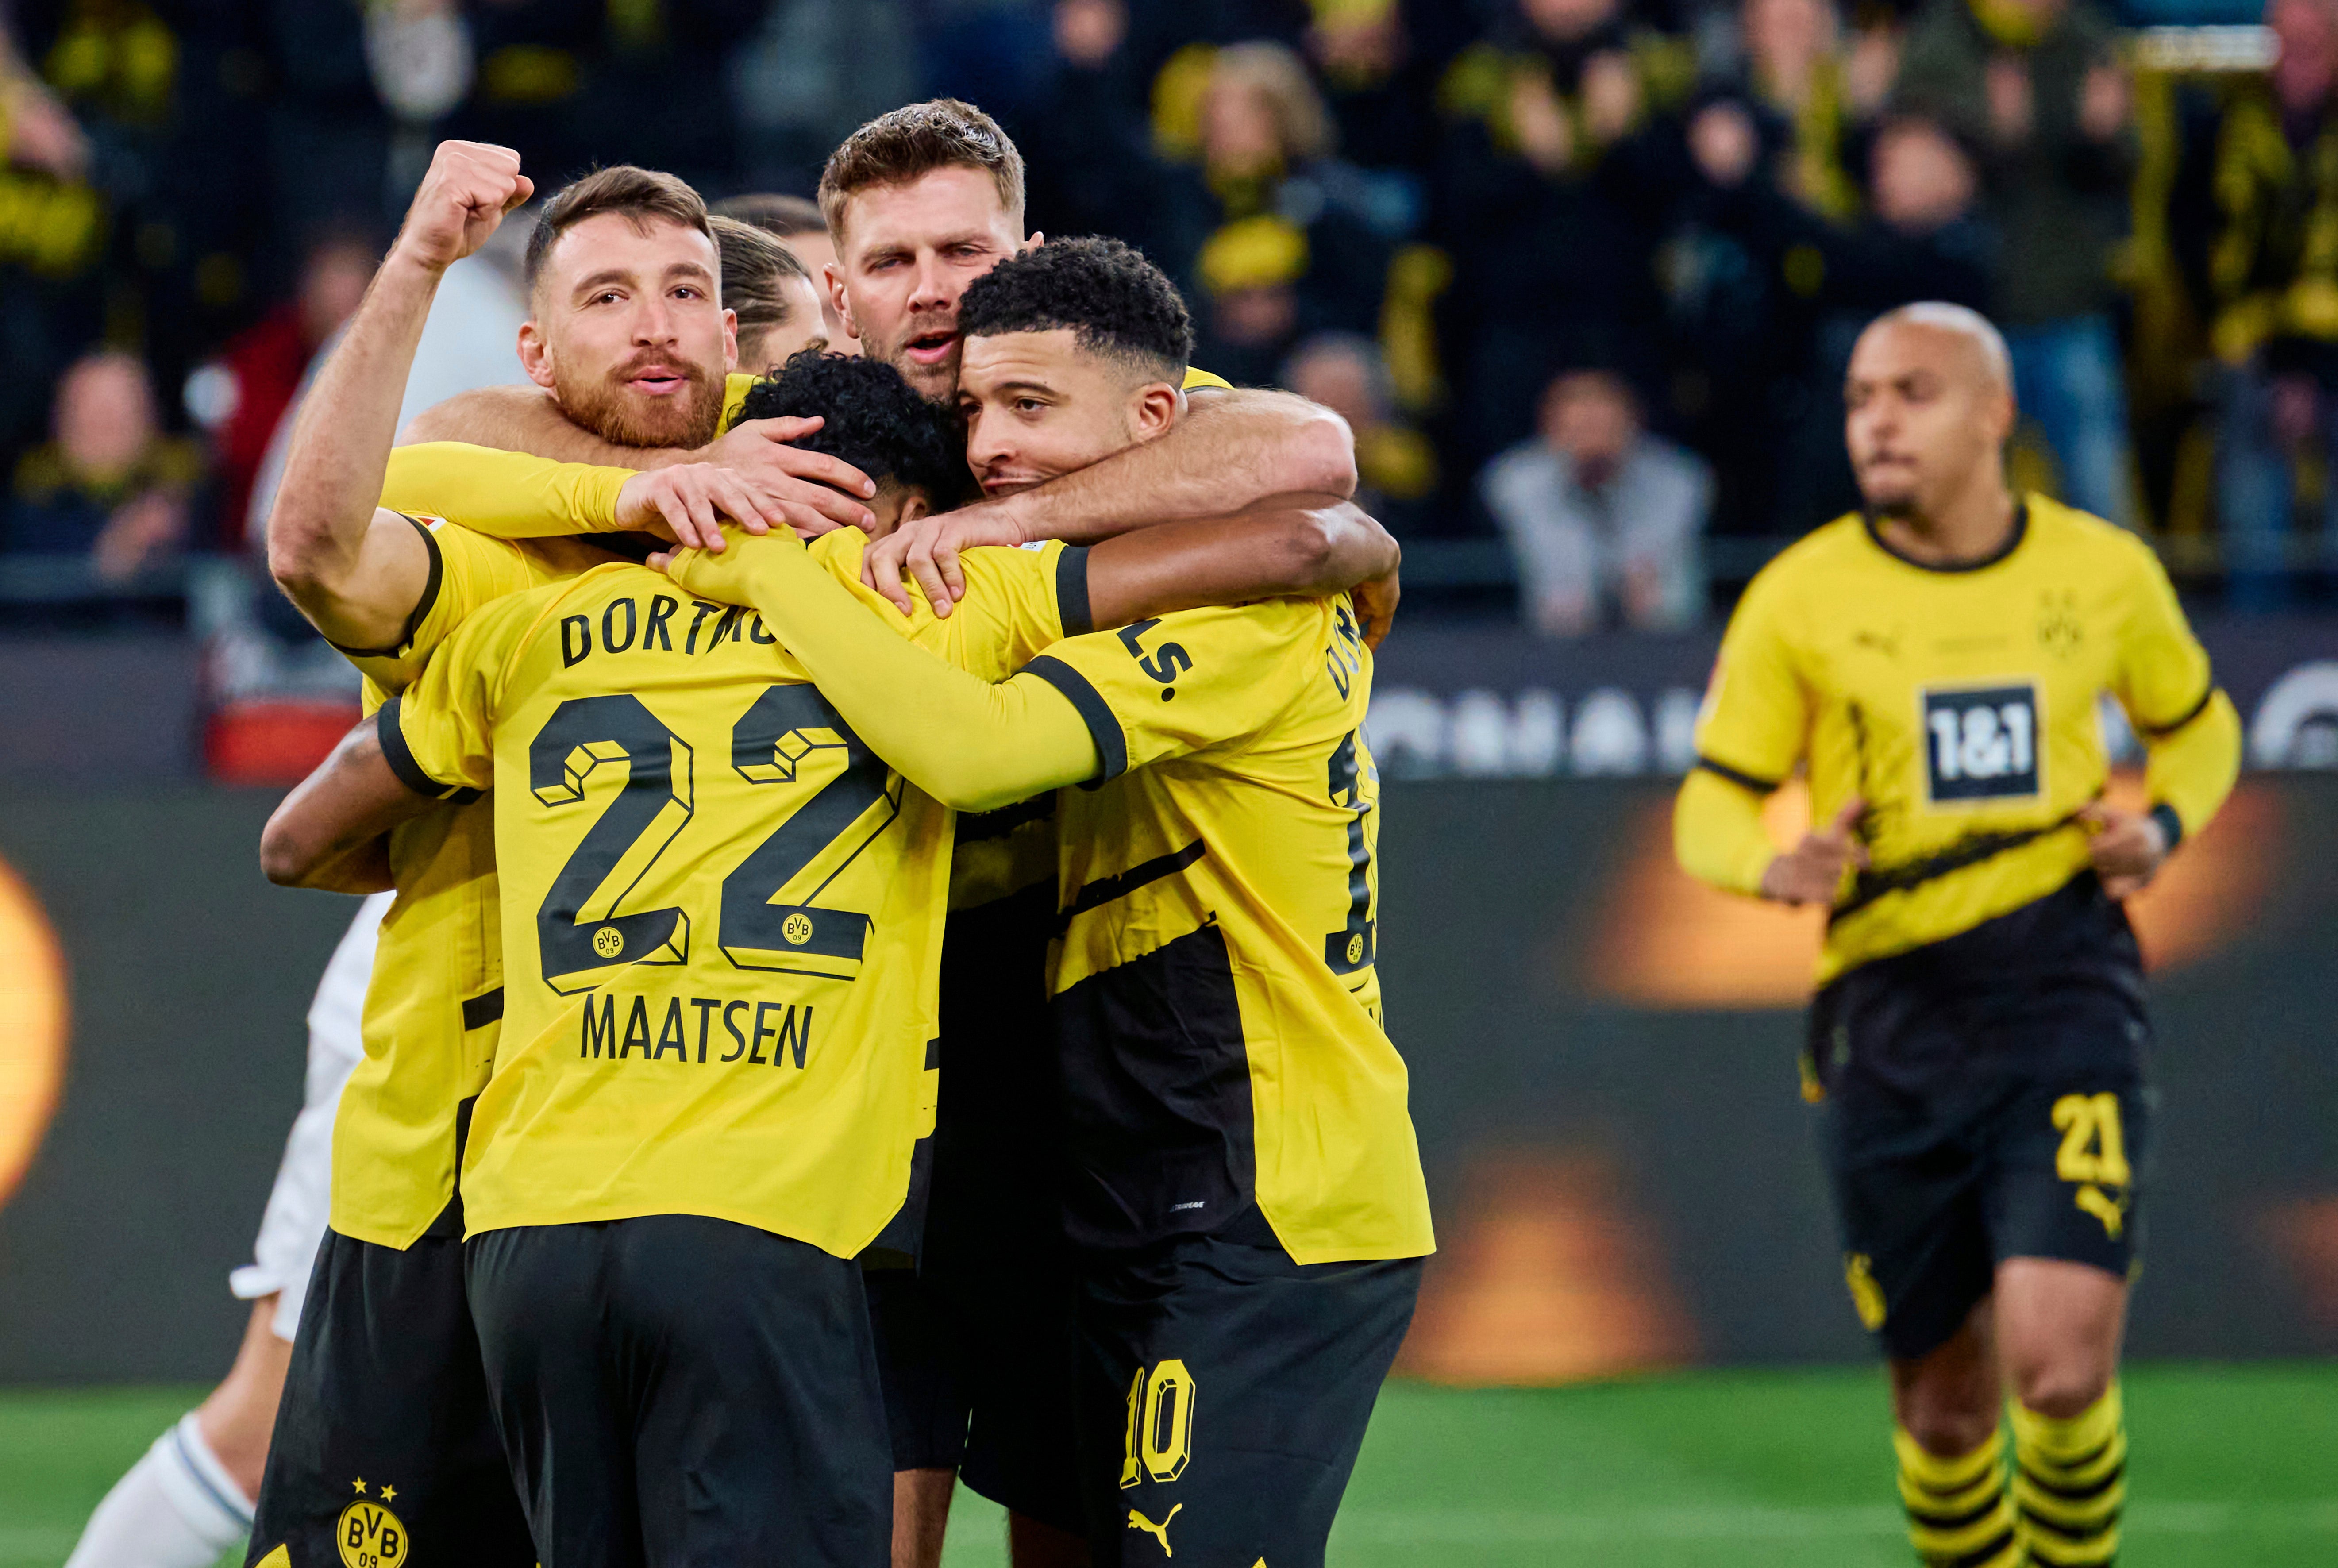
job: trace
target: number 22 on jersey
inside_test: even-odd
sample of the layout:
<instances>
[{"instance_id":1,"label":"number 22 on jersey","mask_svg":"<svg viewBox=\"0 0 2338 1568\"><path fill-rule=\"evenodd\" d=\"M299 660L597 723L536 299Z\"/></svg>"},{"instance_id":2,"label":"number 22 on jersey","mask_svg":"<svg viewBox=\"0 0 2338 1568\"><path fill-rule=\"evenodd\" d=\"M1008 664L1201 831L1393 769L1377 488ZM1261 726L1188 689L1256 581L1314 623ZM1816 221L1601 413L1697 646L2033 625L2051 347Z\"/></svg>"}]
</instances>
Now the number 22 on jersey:
<instances>
[{"instance_id":1,"label":"number 22 on jersey","mask_svg":"<svg viewBox=\"0 0 2338 1568\"><path fill-rule=\"evenodd\" d=\"M681 906L627 908L696 812L700 750L629 693L573 698L558 707L529 746L529 787L539 804L555 812L581 803L595 770L623 764L626 779L555 877L536 916L544 982L561 995L590 991L615 965L684 965L693 936L692 912ZM718 915L720 951L735 968L850 979L857 975L871 926L868 915L822 905L822 892L900 813L900 785L810 685L788 683L765 689L729 730L727 764L750 786L808 785L822 760L840 755L844 766L796 808L723 878ZM830 858L828 873L790 902L776 902L779 894L822 858Z\"/></svg>"}]
</instances>

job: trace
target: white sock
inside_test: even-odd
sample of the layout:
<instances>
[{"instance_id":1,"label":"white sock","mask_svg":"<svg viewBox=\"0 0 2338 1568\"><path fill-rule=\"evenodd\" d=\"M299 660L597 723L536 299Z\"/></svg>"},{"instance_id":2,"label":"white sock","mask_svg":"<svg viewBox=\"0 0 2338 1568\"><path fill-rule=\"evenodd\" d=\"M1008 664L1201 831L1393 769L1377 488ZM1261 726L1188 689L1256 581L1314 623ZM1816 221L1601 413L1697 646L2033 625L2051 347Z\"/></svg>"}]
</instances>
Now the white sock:
<instances>
[{"instance_id":1,"label":"white sock","mask_svg":"<svg viewBox=\"0 0 2338 1568\"><path fill-rule=\"evenodd\" d=\"M210 1449L192 1412L161 1436L107 1494L92 1515L65 1568L207 1568L250 1530L252 1504Z\"/></svg>"}]
</instances>

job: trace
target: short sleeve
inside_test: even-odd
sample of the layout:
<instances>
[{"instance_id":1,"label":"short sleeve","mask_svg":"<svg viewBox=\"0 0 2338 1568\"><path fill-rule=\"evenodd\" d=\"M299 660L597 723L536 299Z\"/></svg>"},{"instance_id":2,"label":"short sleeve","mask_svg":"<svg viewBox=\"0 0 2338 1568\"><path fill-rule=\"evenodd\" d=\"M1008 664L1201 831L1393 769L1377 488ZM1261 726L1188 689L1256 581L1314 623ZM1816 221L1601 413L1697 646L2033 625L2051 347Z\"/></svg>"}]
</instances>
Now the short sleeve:
<instances>
[{"instance_id":1,"label":"short sleeve","mask_svg":"<svg viewBox=\"0 0 2338 1568\"><path fill-rule=\"evenodd\" d=\"M436 799L467 799L492 786L495 708L508 664L535 619L535 602L508 599L469 619L436 653L411 685L382 705L376 716L378 737L388 764L408 788Z\"/></svg>"},{"instance_id":2,"label":"short sleeve","mask_svg":"<svg viewBox=\"0 0 2338 1568\"><path fill-rule=\"evenodd\" d=\"M408 622L404 637L396 646L371 650L339 649L361 673L386 691L398 691L414 681L433 652L480 608L537 585L526 551L509 541L489 537L436 517L412 516L407 520L420 532L430 557L425 589Z\"/></svg>"},{"instance_id":3,"label":"short sleeve","mask_svg":"<svg viewBox=\"0 0 2338 1568\"><path fill-rule=\"evenodd\" d=\"M1030 662L1023 672L1055 686L1082 716L1095 741L1105 779L1134 768L1246 739L1269 726L1299 696L1307 679L1328 679L1320 652L1328 632L1325 601L1276 600L1240 607L1190 610L1057 642Z\"/></svg>"},{"instance_id":4,"label":"short sleeve","mask_svg":"<svg viewBox=\"0 0 2338 1568\"><path fill-rule=\"evenodd\" d=\"M2156 558L2138 544L2136 548L2137 570L2129 589L2130 604L2124 623L2114 691L2136 729L2147 738L2167 734L2186 725L2208 706L2215 690L2209 659L2189 627L2167 575Z\"/></svg>"},{"instance_id":5,"label":"short sleeve","mask_svg":"<svg viewBox=\"0 0 2338 1568\"><path fill-rule=\"evenodd\" d=\"M1724 636L1695 733L1699 766L1734 782L1765 792L1783 783L1802 758L1810 719L1807 696L1785 638L1782 595L1775 586L1758 578L1741 601Z\"/></svg>"}]
</instances>

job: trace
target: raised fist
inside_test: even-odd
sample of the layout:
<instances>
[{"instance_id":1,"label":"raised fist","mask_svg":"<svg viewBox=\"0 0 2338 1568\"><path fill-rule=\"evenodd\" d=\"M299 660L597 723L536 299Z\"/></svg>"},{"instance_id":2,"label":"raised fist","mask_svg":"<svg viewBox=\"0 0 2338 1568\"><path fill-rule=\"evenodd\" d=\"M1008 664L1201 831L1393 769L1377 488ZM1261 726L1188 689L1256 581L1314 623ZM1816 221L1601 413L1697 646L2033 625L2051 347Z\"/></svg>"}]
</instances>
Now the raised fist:
<instances>
[{"instance_id":1,"label":"raised fist","mask_svg":"<svg viewBox=\"0 0 2338 1568\"><path fill-rule=\"evenodd\" d=\"M393 251L437 271L476 250L496 229L505 214L525 203L533 195L533 181L520 172L519 154L510 149L479 142L451 141L441 142L410 206Z\"/></svg>"}]
</instances>

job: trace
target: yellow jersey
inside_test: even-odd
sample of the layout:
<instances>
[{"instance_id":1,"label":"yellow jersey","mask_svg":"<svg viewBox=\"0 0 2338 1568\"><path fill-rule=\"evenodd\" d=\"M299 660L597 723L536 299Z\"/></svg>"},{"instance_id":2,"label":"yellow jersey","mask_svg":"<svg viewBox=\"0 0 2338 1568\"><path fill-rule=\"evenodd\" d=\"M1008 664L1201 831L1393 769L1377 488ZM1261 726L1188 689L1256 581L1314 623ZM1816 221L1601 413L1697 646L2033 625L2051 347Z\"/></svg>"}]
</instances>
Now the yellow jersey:
<instances>
[{"instance_id":1,"label":"yellow jersey","mask_svg":"<svg viewBox=\"0 0 2338 1568\"><path fill-rule=\"evenodd\" d=\"M409 785L438 796L492 787L505 946L505 1035L473 1113L461 1183L468 1230L689 1212L750 1224L850 1257L868 1246L903 1202L914 1141L931 1131L937 968L948 890L954 816L870 755L753 612L693 600L647 568L616 564L502 602L472 618L380 720L385 753ZM1061 632L1056 548L968 557L970 598L947 621L924 611L906 621L857 583L861 535L844 529L811 547L821 564L929 652L987 679L1000 679Z\"/></svg>"},{"instance_id":2,"label":"yellow jersey","mask_svg":"<svg viewBox=\"0 0 2338 1568\"><path fill-rule=\"evenodd\" d=\"M445 1212L454 1192L459 1107L484 1084L493 1058L501 1004L501 951L494 889L490 815L486 804L456 801L401 826L389 838L389 857L397 895L382 922L360 1027L365 1054L349 1077L336 1111L329 1221L335 1230L359 1240L396 1248L409 1246ZM340 650L363 675L367 712L406 686L457 626L487 603L608 562L608 553L579 541L552 538L517 542L490 538L436 517L415 516L431 559L426 588L398 644L377 650Z\"/></svg>"},{"instance_id":3,"label":"yellow jersey","mask_svg":"<svg viewBox=\"0 0 2338 1568\"><path fill-rule=\"evenodd\" d=\"M2205 824L2229 790L2238 765L2239 726L2155 555L2137 537L2034 494L2023 499L2012 538L1993 558L1953 568L1930 567L1894 553L1868 519L1854 514L1818 529L1772 563L1751 583L1727 630L1697 731L1698 771L1684 789L1676 828L1683 861L1707 880L1751 893L1773 853L1751 804L1806 764L1813 820L1828 821L1855 797L1865 805L1854 828L1871 863L1847 882L1833 908L1817 975L1822 985L1855 965L1941 940L2052 893L2089 866L2088 837L2075 814L2103 793L2108 769L2098 701L2115 699L2150 748L2149 789L2170 841Z\"/></svg>"},{"instance_id":4,"label":"yellow jersey","mask_svg":"<svg viewBox=\"0 0 2338 1568\"><path fill-rule=\"evenodd\" d=\"M329 1223L338 1232L378 1245L407 1248L446 1215L454 1192L461 1109L487 1082L502 1018L502 960L490 807L456 799L394 831L388 847L397 895L382 923L363 1015L364 1058L353 1072L336 1112ZM425 589L398 644L384 649L339 649L364 676L363 708L369 714L412 681L436 651L469 615L498 599L578 574L615 558L608 550L567 535L580 529L562 517L599 516L612 526L616 492L631 471L554 464L453 442L395 447L387 465L381 505L406 514L421 531L431 557ZM494 538L443 518L450 511L546 536ZM755 377L734 374L725 380L726 428Z\"/></svg>"},{"instance_id":5,"label":"yellow jersey","mask_svg":"<svg viewBox=\"0 0 2338 1568\"><path fill-rule=\"evenodd\" d=\"M1072 1143L1068 1222L1076 1240L1112 1247L1219 1227L1252 1201L1300 1263L1421 1256L1434 1245L1402 1060L1383 1030L1377 957L1379 777L1362 731L1373 670L1347 596L1185 611L1053 645L1025 671L1060 690L1087 722L1104 764L1099 781L1059 793L1058 909L1051 1001Z\"/></svg>"}]
</instances>

